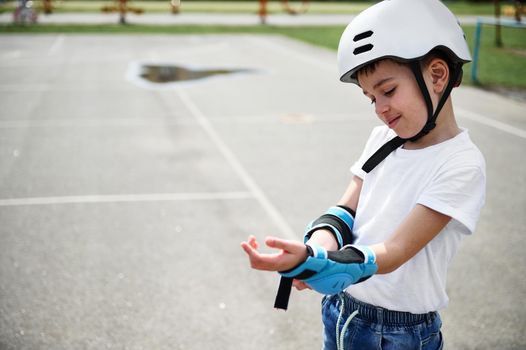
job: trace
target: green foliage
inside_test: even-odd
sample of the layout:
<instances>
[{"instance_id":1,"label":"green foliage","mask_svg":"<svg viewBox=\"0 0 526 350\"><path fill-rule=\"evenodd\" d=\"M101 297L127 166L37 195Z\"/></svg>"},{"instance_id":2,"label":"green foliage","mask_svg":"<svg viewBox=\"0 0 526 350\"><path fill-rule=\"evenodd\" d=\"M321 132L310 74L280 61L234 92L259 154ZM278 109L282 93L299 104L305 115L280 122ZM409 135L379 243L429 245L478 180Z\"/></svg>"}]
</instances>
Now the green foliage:
<instances>
[{"instance_id":1,"label":"green foliage","mask_svg":"<svg viewBox=\"0 0 526 350\"><path fill-rule=\"evenodd\" d=\"M517 87L526 88L526 29L505 27L501 29L503 43L503 47L496 47L495 42L495 26L489 25L484 25L482 31L479 54L478 71L478 79L482 85L487 85L491 86L496 85L510 87ZM464 28L471 49L473 51L475 27L472 26ZM465 66L465 77L469 83L472 83L470 75L472 63Z\"/></svg>"}]
</instances>

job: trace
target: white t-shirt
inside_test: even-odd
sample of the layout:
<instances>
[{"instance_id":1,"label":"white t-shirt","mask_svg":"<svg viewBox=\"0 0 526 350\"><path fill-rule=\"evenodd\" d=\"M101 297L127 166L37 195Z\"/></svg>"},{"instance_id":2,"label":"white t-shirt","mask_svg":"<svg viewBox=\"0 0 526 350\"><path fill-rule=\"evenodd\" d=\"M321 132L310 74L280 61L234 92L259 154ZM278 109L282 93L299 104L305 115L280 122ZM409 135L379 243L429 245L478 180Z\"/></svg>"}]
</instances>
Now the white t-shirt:
<instances>
[{"instance_id":1,"label":"white t-shirt","mask_svg":"<svg viewBox=\"0 0 526 350\"><path fill-rule=\"evenodd\" d=\"M385 142L397 135L385 125L374 129L359 160L351 168L351 172L363 180L353 231L357 238L354 244L361 245L370 245L385 241L394 231L416 205L420 204L453 218L446 227L416 255L396 270L387 274L375 275L366 281L349 287L346 291L358 300L392 310L422 313L439 310L447 306L446 282L447 270L452 258L456 253L463 236L474 232L485 197L485 162L481 153L469 138L468 131L464 130L453 138L439 144L417 150L397 149L367 175L361 168L364 162Z\"/></svg>"}]
</instances>

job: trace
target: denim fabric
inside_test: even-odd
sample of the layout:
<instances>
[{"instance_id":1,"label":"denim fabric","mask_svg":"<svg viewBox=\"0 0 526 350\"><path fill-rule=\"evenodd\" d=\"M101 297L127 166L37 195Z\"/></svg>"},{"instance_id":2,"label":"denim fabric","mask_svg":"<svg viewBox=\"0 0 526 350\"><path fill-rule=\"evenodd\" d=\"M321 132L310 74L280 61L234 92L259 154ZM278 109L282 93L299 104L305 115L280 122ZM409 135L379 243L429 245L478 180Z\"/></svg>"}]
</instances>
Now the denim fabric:
<instances>
[{"instance_id":1,"label":"denim fabric","mask_svg":"<svg viewBox=\"0 0 526 350\"><path fill-rule=\"evenodd\" d=\"M360 302L345 293L340 293L339 295L327 296L322 300L322 319L324 326L323 350L337 350L336 327L340 313L343 298L344 308L339 325L338 335L342 330L345 322L353 311L358 310L358 314L351 320L345 332L342 345L344 350L367 350L371 349L394 350L410 350L414 349L431 350L440 350L444 347L441 331L441 319L437 312L421 315L417 315L401 312L391 311Z\"/></svg>"}]
</instances>

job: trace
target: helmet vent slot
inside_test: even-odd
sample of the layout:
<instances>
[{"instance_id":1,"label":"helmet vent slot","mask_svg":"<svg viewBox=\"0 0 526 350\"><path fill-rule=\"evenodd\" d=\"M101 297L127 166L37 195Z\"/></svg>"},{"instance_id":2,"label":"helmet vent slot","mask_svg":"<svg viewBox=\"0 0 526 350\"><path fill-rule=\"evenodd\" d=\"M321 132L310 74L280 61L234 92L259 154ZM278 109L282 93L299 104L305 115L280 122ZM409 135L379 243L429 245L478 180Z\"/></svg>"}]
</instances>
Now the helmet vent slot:
<instances>
[{"instance_id":1,"label":"helmet vent slot","mask_svg":"<svg viewBox=\"0 0 526 350\"><path fill-rule=\"evenodd\" d=\"M373 35L373 31L369 30L369 31L364 32L356 35L353 39L354 42L360 41L361 40L372 36Z\"/></svg>"},{"instance_id":2,"label":"helmet vent slot","mask_svg":"<svg viewBox=\"0 0 526 350\"><path fill-rule=\"evenodd\" d=\"M353 54L356 55L369 51L373 48L373 45L371 44L367 44L362 46L361 46L354 49Z\"/></svg>"}]
</instances>

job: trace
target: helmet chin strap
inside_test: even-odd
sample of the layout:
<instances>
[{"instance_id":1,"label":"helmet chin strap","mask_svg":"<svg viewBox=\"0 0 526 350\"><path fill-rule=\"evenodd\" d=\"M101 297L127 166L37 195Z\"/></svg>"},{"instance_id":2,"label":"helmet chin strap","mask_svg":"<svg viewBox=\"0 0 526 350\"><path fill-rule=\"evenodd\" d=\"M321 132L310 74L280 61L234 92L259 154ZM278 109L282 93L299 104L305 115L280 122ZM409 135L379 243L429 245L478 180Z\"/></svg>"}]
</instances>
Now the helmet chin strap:
<instances>
[{"instance_id":1,"label":"helmet chin strap","mask_svg":"<svg viewBox=\"0 0 526 350\"><path fill-rule=\"evenodd\" d=\"M427 121L421 131L414 136L405 140L413 141L413 142L428 134L431 130L435 128L436 124L436 120L438 113L433 114L433 107L431 98L427 87L425 83L419 61L412 61L409 65L414 75L425 102L427 110ZM445 92L441 99L447 98ZM437 107L437 112L439 112L438 105Z\"/></svg>"},{"instance_id":2,"label":"helmet chin strap","mask_svg":"<svg viewBox=\"0 0 526 350\"><path fill-rule=\"evenodd\" d=\"M432 101L429 92L425 83L419 61L411 61L410 66L421 91L427 108L428 116L427 121L422 130L414 136L408 139L410 141L415 141L426 135L436 127L436 120L438 116L449 96L452 90L456 85L462 72L461 64L455 65L451 70L450 78L447 85L434 113L433 110Z\"/></svg>"},{"instance_id":3,"label":"helmet chin strap","mask_svg":"<svg viewBox=\"0 0 526 350\"><path fill-rule=\"evenodd\" d=\"M436 120L441 110L448 98L452 90L457 84L462 72L462 64L460 63L456 64L451 70L450 78L442 96L434 112L431 98L423 77L421 67L419 61L411 61L409 65L413 73L421 91L426 105L428 116L427 121L421 131L411 138L402 138L397 136L390 140L378 149L364 164L362 168L367 174L371 171L394 151L407 141L416 141L426 135L436 127Z\"/></svg>"}]
</instances>

